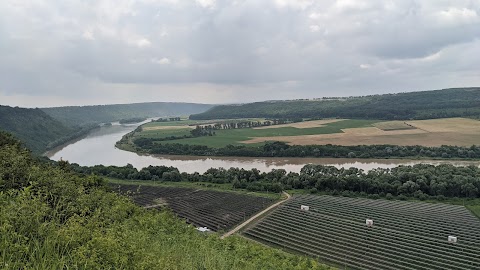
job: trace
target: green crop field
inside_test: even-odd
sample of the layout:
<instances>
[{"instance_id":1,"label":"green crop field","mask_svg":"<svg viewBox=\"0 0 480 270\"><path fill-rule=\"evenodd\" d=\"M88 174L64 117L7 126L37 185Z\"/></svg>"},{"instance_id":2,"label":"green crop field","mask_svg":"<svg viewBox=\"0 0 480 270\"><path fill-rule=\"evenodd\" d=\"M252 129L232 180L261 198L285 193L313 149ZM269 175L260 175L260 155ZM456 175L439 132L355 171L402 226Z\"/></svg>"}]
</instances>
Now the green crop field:
<instances>
[{"instance_id":1,"label":"green crop field","mask_svg":"<svg viewBox=\"0 0 480 270\"><path fill-rule=\"evenodd\" d=\"M309 128L284 127L280 126L278 128L273 126L267 129L260 129L248 128L238 129L216 130L214 136L208 136L175 140L163 141L160 143L179 143L193 145L205 145L211 147L223 147L230 144L235 145L242 145L242 142L254 137L298 136L324 134L343 133L342 129L368 127L379 121L373 120L340 120L340 121L325 124L321 126ZM171 122L176 124L175 128L168 129L168 122L164 123L149 123L143 126L143 130L134 134L134 137L163 138L170 136L181 136L190 134L191 127L188 127L193 121L187 121ZM185 128L180 130L179 123L184 123ZM254 146L264 144L262 143L248 145Z\"/></svg>"},{"instance_id":2,"label":"green crop field","mask_svg":"<svg viewBox=\"0 0 480 270\"><path fill-rule=\"evenodd\" d=\"M264 243L298 253L309 255L340 267L347 267L353 269L440 269L451 270L480 269L480 220L463 206L440 204L346 198L323 196L304 195L295 197L243 233L247 237ZM458 244L447 243L448 236L458 236ZM374 227L368 228L365 223L367 218L374 219ZM310 207L309 211L299 210L302 204Z\"/></svg>"}]
</instances>

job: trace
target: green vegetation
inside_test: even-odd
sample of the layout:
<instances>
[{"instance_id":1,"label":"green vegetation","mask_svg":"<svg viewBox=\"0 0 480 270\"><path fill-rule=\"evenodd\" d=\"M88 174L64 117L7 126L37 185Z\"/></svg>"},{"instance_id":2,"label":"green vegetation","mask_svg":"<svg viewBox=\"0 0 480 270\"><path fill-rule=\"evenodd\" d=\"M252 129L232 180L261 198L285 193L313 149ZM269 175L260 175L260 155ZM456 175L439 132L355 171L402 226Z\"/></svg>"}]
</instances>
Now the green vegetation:
<instances>
[{"instance_id":1,"label":"green vegetation","mask_svg":"<svg viewBox=\"0 0 480 270\"><path fill-rule=\"evenodd\" d=\"M476 124L475 120L459 118L428 121L442 121L437 125L443 125L450 132L442 131L442 127L437 127L437 131L419 133L416 141L409 137L407 141L420 143L416 145L400 146L380 142L389 136L373 126L378 126L391 132L403 130L416 129L411 125L405 122L395 121L382 122L377 120L364 120L356 119L350 120L334 119L323 121L304 121L300 123L290 123L286 125L255 128L249 127L258 122L250 122L246 120L237 120L236 127L230 128L232 120L215 121L203 126L199 123L170 126L160 123L149 123L126 135L117 143L117 147L129 151L151 154L214 156L276 157L331 157L354 158L418 158L441 159L480 159L480 148L474 145L468 146L453 146L457 143L452 140L452 145L446 145L429 147L421 145L422 140L429 143L436 138L442 140L452 138L457 134L462 138L458 140L463 142L472 139L472 143L478 141L477 135L472 126L468 126L464 122ZM321 135L324 134L335 134L339 145L316 143L309 135ZM370 132L372 137L378 136L378 140L373 140L379 144L367 145L362 145L357 141L367 137L371 143ZM418 125L431 126L437 124L432 122L414 123ZM438 138L430 134L444 134L446 138ZM452 131L451 125L459 125L459 130ZM282 138L286 138L293 143L279 142ZM201 135L194 136L193 131L202 131ZM344 130L349 130L344 136L338 136ZM402 135L394 136L401 143ZM191 130L195 124L197 129ZM295 144L296 140L302 143ZM178 121L179 124L186 121ZM356 143L360 145L349 145Z\"/></svg>"},{"instance_id":2,"label":"green vegetation","mask_svg":"<svg viewBox=\"0 0 480 270\"><path fill-rule=\"evenodd\" d=\"M174 182L158 180L143 180L121 179L115 178L105 177L106 181L111 185L126 185L162 187L178 187L194 189L199 190L210 190L233 193L264 197L276 200L283 198L281 193L275 193L264 191L257 191L253 192L246 189L234 188L232 183L223 183L201 182L203 181L195 182L187 182L183 181L179 182Z\"/></svg>"},{"instance_id":3,"label":"green vegetation","mask_svg":"<svg viewBox=\"0 0 480 270\"><path fill-rule=\"evenodd\" d=\"M342 129L365 127L371 126L378 121L372 120L343 120L341 121L326 124L320 127L308 128L282 127L265 129L242 128L236 129L225 129L215 130L215 136L204 136L193 138L189 138L165 141L161 143L179 143L189 145L199 145L216 148L220 148L229 145L246 145L241 142L254 137L294 136L322 134L342 133ZM135 132L126 136L131 143L139 138L146 138L153 142L157 140L172 136L180 137L190 135L191 128L179 129L154 129L157 123L149 123L142 126L141 132ZM260 143L258 144L249 144L248 146L252 147L264 144ZM120 144L127 142L124 139Z\"/></svg>"},{"instance_id":4,"label":"green vegetation","mask_svg":"<svg viewBox=\"0 0 480 270\"><path fill-rule=\"evenodd\" d=\"M480 218L480 203L475 204L477 205L466 205L466 208L470 210L471 212L479 218Z\"/></svg>"},{"instance_id":5,"label":"green vegetation","mask_svg":"<svg viewBox=\"0 0 480 270\"><path fill-rule=\"evenodd\" d=\"M40 154L57 146L67 143L72 140L87 134L101 123L109 123L115 121L122 121L122 123L127 123L140 122L149 117L161 115L176 115L181 114L186 115L197 112L201 112L211 107L211 105L182 103L143 103L139 104L112 105L98 106L70 107L47 108L39 109L14 108L6 106L0 106L0 130L10 132L14 134L30 149L36 154Z\"/></svg>"},{"instance_id":6,"label":"green vegetation","mask_svg":"<svg viewBox=\"0 0 480 270\"><path fill-rule=\"evenodd\" d=\"M19 143L10 136L2 132L0 136L0 213L0 268L5 269L328 269L313 260L289 254L253 243L239 237L232 237L221 241L216 234L207 236L198 233L194 228L185 224L168 211L145 210L135 205L127 198L112 193L99 176L83 176L69 170L66 162L60 162L55 166L33 160L28 151L22 148Z\"/></svg>"},{"instance_id":7,"label":"green vegetation","mask_svg":"<svg viewBox=\"0 0 480 270\"><path fill-rule=\"evenodd\" d=\"M214 156L269 157L323 157L346 158L378 158L441 159L480 159L480 147L473 145L469 147L450 146L444 145L440 147L429 147L417 145L411 146L383 145L356 145L352 146L336 145L289 145L283 142L274 141L263 143L244 145L229 144L224 147L218 148L198 144L178 143L174 143L175 141L162 141L154 139L143 138L132 141L131 138L132 134L126 134L116 145L118 148L139 153L177 155ZM183 139L180 141L189 140L197 140L204 143L209 137L200 137L191 139ZM222 145L227 142L220 140L218 142L210 141L213 145Z\"/></svg>"},{"instance_id":8,"label":"green vegetation","mask_svg":"<svg viewBox=\"0 0 480 270\"><path fill-rule=\"evenodd\" d=\"M320 260L333 263L343 268L354 269L448 269L456 270L480 268L480 238L478 234L480 227L480 221L462 206L393 201L383 201L353 198L341 198L329 196L304 196L295 197L283 205L244 233L249 238L291 251L318 257ZM458 237L458 244L447 243L449 235ZM373 227L366 227L366 218L373 218ZM310 206L308 211L299 210L301 205Z\"/></svg>"},{"instance_id":9,"label":"green vegetation","mask_svg":"<svg viewBox=\"0 0 480 270\"><path fill-rule=\"evenodd\" d=\"M273 118L332 118L336 117L343 118L384 119L392 120L407 119L426 119L456 117L480 117L480 88L458 88L441 90L405 93L343 98L332 98L316 100L270 101L239 105L225 105L217 106L203 113L191 115L189 119L196 120L242 118L258 117Z\"/></svg>"},{"instance_id":10,"label":"green vegetation","mask_svg":"<svg viewBox=\"0 0 480 270\"><path fill-rule=\"evenodd\" d=\"M41 110L39 109L30 109L4 106L0 106L0 130L6 131L11 133L18 137L25 145L27 147L35 153L40 154L47 150L62 144L70 140L85 134L97 126L87 126L82 128L67 126L54 119Z\"/></svg>"},{"instance_id":11,"label":"green vegetation","mask_svg":"<svg viewBox=\"0 0 480 270\"><path fill-rule=\"evenodd\" d=\"M123 119L140 118L145 118L161 116L172 116L187 115L196 113L200 113L212 107L213 105L204 104L184 103L154 102L150 103L122 104L112 105L82 106L59 107L49 108L42 108L42 110L54 118L67 125L74 123L78 125L97 124L118 121Z\"/></svg>"},{"instance_id":12,"label":"green vegetation","mask_svg":"<svg viewBox=\"0 0 480 270\"><path fill-rule=\"evenodd\" d=\"M119 179L140 180L159 182L177 182L196 183L200 182L216 184L231 184L234 189L245 189L249 191L265 191L279 193L284 190L296 190L352 197L365 196L372 198L396 198L401 200L414 199L425 201L429 200L459 202L457 198L465 198L460 201L466 205L478 205L479 201L474 199L480 198L480 168L474 166L458 167L449 164L437 165L419 164L412 166L401 166L390 169L374 169L367 172L356 168L338 169L332 166L314 165L310 164L303 167L300 173L287 172L282 169L274 169L269 172L261 172L256 169L248 170L241 168L211 168L202 174L179 172L176 167L156 166L151 166L138 170L131 165L122 167L97 165L92 167L82 167L76 164L70 164L71 170L87 175L91 174Z\"/></svg>"},{"instance_id":13,"label":"green vegetation","mask_svg":"<svg viewBox=\"0 0 480 270\"><path fill-rule=\"evenodd\" d=\"M133 118L123 119L119 120L120 125L121 124L127 124L134 123L138 123L142 122L146 120L146 118L142 117L137 117Z\"/></svg>"}]
</instances>

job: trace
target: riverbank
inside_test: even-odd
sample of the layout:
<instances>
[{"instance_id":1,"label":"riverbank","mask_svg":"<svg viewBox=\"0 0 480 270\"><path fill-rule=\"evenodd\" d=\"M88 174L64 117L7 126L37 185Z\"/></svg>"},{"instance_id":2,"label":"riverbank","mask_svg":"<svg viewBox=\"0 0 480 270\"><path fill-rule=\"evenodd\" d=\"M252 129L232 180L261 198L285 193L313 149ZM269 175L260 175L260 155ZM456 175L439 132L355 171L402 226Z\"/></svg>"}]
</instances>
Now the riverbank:
<instances>
[{"instance_id":1,"label":"riverbank","mask_svg":"<svg viewBox=\"0 0 480 270\"><path fill-rule=\"evenodd\" d=\"M265 158L200 156L174 155L147 155L121 150L115 147L115 143L121 139L124 135L136 129L138 125L123 125L115 124L111 126L104 126L92 132L82 139L66 146L56 152L49 153L49 157L53 160L67 160L71 163L77 163L84 166L92 166L100 164L107 165L124 166L129 164L138 169L150 166L158 166L163 165L176 167L182 172L192 173L196 172L203 173L210 168L227 168L234 167L243 168L247 170L255 168L263 172L267 172L273 169L283 169L289 172L299 172L304 165L311 164L334 166L338 168L348 168L353 167L364 170L369 170L377 168L392 168L401 165L407 166L422 163L437 165L444 164L451 164L457 166L480 166L480 161L436 160L392 159L329 158L275 158L269 157Z\"/></svg>"}]
</instances>

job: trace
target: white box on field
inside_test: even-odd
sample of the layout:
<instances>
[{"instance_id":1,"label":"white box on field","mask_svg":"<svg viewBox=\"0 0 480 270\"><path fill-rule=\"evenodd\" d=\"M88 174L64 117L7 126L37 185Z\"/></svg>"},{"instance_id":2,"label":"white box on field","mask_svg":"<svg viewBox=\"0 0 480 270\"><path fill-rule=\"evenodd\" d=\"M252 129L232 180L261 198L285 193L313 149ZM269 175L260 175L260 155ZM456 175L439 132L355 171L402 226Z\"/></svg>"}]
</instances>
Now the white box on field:
<instances>
[{"instance_id":1,"label":"white box on field","mask_svg":"<svg viewBox=\"0 0 480 270\"><path fill-rule=\"evenodd\" d=\"M304 211L309 211L309 206L303 205L301 205L300 209Z\"/></svg>"},{"instance_id":2,"label":"white box on field","mask_svg":"<svg viewBox=\"0 0 480 270\"><path fill-rule=\"evenodd\" d=\"M366 226L369 227L373 227L373 223L374 223L373 219L366 219Z\"/></svg>"},{"instance_id":3,"label":"white box on field","mask_svg":"<svg viewBox=\"0 0 480 270\"><path fill-rule=\"evenodd\" d=\"M448 242L453 244L457 243L458 240L457 237L453 236L448 236Z\"/></svg>"},{"instance_id":4,"label":"white box on field","mask_svg":"<svg viewBox=\"0 0 480 270\"><path fill-rule=\"evenodd\" d=\"M196 228L199 232L206 233L211 232L211 230L206 227L198 227Z\"/></svg>"}]
</instances>

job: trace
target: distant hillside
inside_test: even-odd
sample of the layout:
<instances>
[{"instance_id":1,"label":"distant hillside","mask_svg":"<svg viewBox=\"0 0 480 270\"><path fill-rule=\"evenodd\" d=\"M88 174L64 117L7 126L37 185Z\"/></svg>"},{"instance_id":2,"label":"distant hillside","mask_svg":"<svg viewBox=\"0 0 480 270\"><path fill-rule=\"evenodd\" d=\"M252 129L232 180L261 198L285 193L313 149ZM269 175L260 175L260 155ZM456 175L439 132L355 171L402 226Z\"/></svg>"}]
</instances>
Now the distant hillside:
<instances>
[{"instance_id":1,"label":"distant hillside","mask_svg":"<svg viewBox=\"0 0 480 270\"><path fill-rule=\"evenodd\" d=\"M54 119L41 110L39 109L30 109L4 106L0 106L0 130L10 132L20 139L29 149L36 153L40 153L46 150L47 146L53 142L70 135L75 132L75 130Z\"/></svg>"},{"instance_id":2,"label":"distant hillside","mask_svg":"<svg viewBox=\"0 0 480 270\"><path fill-rule=\"evenodd\" d=\"M253 118L257 117L274 118L330 118L334 117L345 118L380 119L392 120L397 119L428 119L435 118L480 116L480 88L458 88L441 90L403 93L332 99L281 101L269 101L238 105L225 105L217 106L203 113L191 115L190 119L200 120L238 118Z\"/></svg>"},{"instance_id":3,"label":"distant hillside","mask_svg":"<svg viewBox=\"0 0 480 270\"><path fill-rule=\"evenodd\" d=\"M73 126L76 125L83 125L95 123L104 123L118 121L123 119L144 118L162 116L178 116L194 114L203 112L214 106L206 104L182 103L153 102L151 103L119 104L115 105L80 106L46 108L42 108L42 110L54 118L67 125Z\"/></svg>"}]
</instances>

